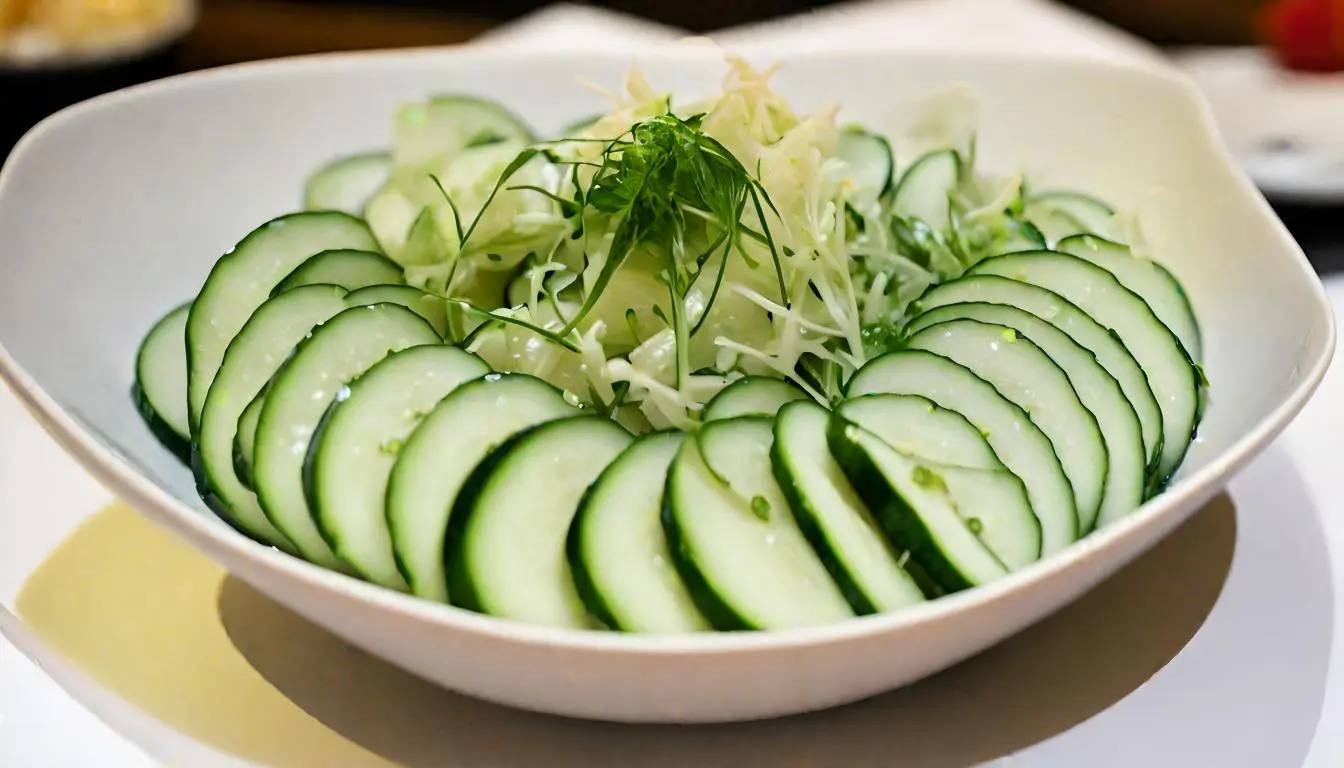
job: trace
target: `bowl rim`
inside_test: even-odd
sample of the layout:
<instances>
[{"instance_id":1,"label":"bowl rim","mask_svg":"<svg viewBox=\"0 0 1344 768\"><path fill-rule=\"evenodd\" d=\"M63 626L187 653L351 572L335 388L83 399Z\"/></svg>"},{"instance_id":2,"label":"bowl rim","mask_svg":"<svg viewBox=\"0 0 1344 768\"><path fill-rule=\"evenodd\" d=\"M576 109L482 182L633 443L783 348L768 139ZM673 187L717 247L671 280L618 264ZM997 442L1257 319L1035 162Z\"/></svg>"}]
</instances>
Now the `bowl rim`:
<instances>
[{"instance_id":1,"label":"bowl rim","mask_svg":"<svg viewBox=\"0 0 1344 768\"><path fill-rule=\"evenodd\" d=\"M1072 67L1145 78L1177 88L1198 106L1199 129L1261 215L1269 220L1298 271L1308 279L1313 314L1320 320L1321 350L1289 393L1262 421L1235 439L1228 448L1123 519L1072 544L1069 548L985 585L893 612L856 617L829 624L767 631L645 635L534 625L424 600L316 566L256 542L176 499L77 423L0 344L0 379L63 449L101 483L145 515L209 554L218 549L315 590L330 592L412 620L491 639L541 648L641 656L697 656L778 651L861 640L979 609L1052 578L1074 565L1098 559L1103 551L1143 530L1158 526L1183 503L1221 485L1284 430L1315 392L1332 361L1337 333L1334 315L1323 285L1299 245L1234 160L1214 125L1211 109L1192 81L1179 72L1142 63L1122 63L1035 51L981 52L857 48L848 50L795 53L765 49L784 63L871 57L924 61L969 60L986 65L1066 62ZM638 52L492 49L467 45L315 54L239 64L182 74L104 94L60 110L39 123L20 139L0 171L0 201L14 170L28 151L51 130L128 99L186 89L215 80L273 76L332 66L429 58L501 63L589 60L649 61L722 60L723 51L673 44L653 44Z\"/></svg>"}]
</instances>

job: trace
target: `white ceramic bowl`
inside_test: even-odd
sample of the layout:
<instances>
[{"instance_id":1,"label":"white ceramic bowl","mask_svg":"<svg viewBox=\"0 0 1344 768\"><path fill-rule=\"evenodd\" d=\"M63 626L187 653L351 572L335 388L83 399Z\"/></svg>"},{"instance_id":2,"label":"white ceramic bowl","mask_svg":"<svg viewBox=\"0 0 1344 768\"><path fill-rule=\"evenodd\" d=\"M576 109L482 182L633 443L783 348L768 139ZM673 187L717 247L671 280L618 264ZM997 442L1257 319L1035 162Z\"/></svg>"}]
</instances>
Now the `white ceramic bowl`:
<instances>
[{"instance_id":1,"label":"white ceramic bowl","mask_svg":"<svg viewBox=\"0 0 1344 768\"><path fill-rule=\"evenodd\" d=\"M1151 244L1184 282L1204 326L1211 399L1200 437L1174 487L1132 517L1004 580L901 612L795 631L650 638L527 626L424 602L307 565L239 536L202 507L189 475L142 426L127 394L136 343L158 314L197 291L213 261L256 224L296 206L304 173L335 154L387 142L393 105L435 91L472 91L500 99L545 129L600 109L600 100L574 84L574 75L616 85L632 63L628 56L461 50L311 57L184 76L99 98L56 115L24 138L0 174L0 372L68 451L113 491L255 587L362 648L442 685L490 700L552 713L627 721L724 721L797 713L860 699L918 679L976 653L1075 599L1155 543L1212 496L1297 413L1325 372L1335 340L1332 316L1319 283L1298 247L1228 157L1195 90L1177 76L1105 64L1018 55L855 53L790 59L775 82L802 109L832 98L844 106L842 116L889 129L910 101L942 87L966 83L980 100L980 152L992 168L1023 166L1041 183L1081 185L1142 213ZM687 95L711 91L725 72L721 58L708 51L670 50L644 53L638 63L655 84Z\"/></svg>"}]
</instances>

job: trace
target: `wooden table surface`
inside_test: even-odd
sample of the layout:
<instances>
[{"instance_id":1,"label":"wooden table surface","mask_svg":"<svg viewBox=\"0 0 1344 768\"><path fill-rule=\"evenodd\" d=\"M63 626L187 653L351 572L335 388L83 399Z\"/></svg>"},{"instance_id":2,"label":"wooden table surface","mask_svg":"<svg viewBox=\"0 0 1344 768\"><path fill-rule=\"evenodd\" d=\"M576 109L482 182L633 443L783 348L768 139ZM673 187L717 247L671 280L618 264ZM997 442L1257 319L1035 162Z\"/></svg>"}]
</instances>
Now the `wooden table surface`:
<instances>
[{"instance_id":1,"label":"wooden table surface","mask_svg":"<svg viewBox=\"0 0 1344 768\"><path fill-rule=\"evenodd\" d=\"M495 20L461 13L410 7L361 6L289 0L202 0L199 22L184 43L180 56L182 68L196 68L251 60L319 52L462 43L499 22Z\"/></svg>"},{"instance_id":2,"label":"wooden table surface","mask_svg":"<svg viewBox=\"0 0 1344 768\"><path fill-rule=\"evenodd\" d=\"M395 2L311 0L202 0L200 22L183 49L183 66L196 67L314 52L459 43L540 2L503 0L433 4L432 0L399 0ZM1254 40L1254 16L1264 0L1062 0L1143 37L1166 44L1243 44ZM712 4L671 0L606 0L602 5L698 32L798 10L807 6L829 4L804 0L716 0ZM452 7L477 10L444 10Z\"/></svg>"}]
</instances>

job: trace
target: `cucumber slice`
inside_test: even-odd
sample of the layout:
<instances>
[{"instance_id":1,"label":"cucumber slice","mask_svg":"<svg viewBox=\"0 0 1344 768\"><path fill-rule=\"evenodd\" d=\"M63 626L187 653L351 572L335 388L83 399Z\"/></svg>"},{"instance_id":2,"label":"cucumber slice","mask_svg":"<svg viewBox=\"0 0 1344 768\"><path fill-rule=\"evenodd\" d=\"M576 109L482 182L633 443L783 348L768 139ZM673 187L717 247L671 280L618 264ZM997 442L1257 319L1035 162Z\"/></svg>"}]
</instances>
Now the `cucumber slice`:
<instances>
[{"instance_id":1,"label":"cucumber slice","mask_svg":"<svg viewBox=\"0 0 1344 768\"><path fill-rule=\"evenodd\" d=\"M1012 569L1039 560L1042 548L1042 528L1030 504L1025 487L994 454L984 436L961 415L938 407L924 398L899 395L865 395L843 402L836 410L836 416L875 434L895 450L933 470L944 480L955 507L976 517L980 536L995 554Z\"/></svg>"},{"instance_id":2,"label":"cucumber slice","mask_svg":"<svg viewBox=\"0 0 1344 768\"><path fill-rule=\"evenodd\" d=\"M1086 534L1096 525L1104 525L1136 510L1143 502L1147 464L1138 417L1115 379L1106 372L1091 353L1054 326L1025 311L1005 305L977 303L949 305L932 310L916 318L906 330L911 333L955 319L967 319L1011 328L1037 346L1061 368L1084 406L1095 416L1105 443L1108 467L1098 515L1092 519L1082 516L1080 533Z\"/></svg>"},{"instance_id":3,"label":"cucumber slice","mask_svg":"<svg viewBox=\"0 0 1344 768\"><path fill-rule=\"evenodd\" d=\"M423 213L429 217L433 212L421 203L411 199L412 190L407 188L409 180L398 184L390 182L382 187L368 203L364 214L369 227L382 251L394 258L401 258L406 249L412 228Z\"/></svg>"},{"instance_id":4,"label":"cucumber slice","mask_svg":"<svg viewBox=\"0 0 1344 768\"><path fill-rule=\"evenodd\" d=\"M253 314L229 345L208 395L196 439L195 467L198 487L203 499L215 512L252 537L292 553L296 551L289 541L266 517L254 493L241 483L235 470L233 448L242 412L254 401L275 372L287 359L291 351L317 326L346 308L344 289L330 285L314 285L294 289L266 301Z\"/></svg>"},{"instance_id":5,"label":"cucumber slice","mask_svg":"<svg viewBox=\"0 0 1344 768\"><path fill-rule=\"evenodd\" d=\"M164 447L186 463L190 463L190 430L187 406L187 372L185 332L190 306L188 302L176 308L154 324L143 340L137 354L132 395L138 411L150 430Z\"/></svg>"},{"instance_id":6,"label":"cucumber slice","mask_svg":"<svg viewBox=\"0 0 1344 768\"><path fill-rule=\"evenodd\" d=\"M940 407L927 398L911 395L871 394L849 398L836 406L835 414L877 435L899 452L943 464L990 470L1006 469L981 432L961 414Z\"/></svg>"},{"instance_id":7,"label":"cucumber slice","mask_svg":"<svg viewBox=\"0 0 1344 768\"><path fill-rule=\"evenodd\" d=\"M801 401L784 405L775 422L771 457L774 474L798 525L857 615L896 610L926 600L914 578L898 564L899 558L829 452L826 439L831 413L813 402Z\"/></svg>"},{"instance_id":8,"label":"cucumber slice","mask_svg":"<svg viewBox=\"0 0 1344 768\"><path fill-rule=\"evenodd\" d=\"M830 623L855 615L799 528L773 475L769 454L773 440L772 420L760 417L741 417L705 424L695 440L685 440L670 468L664 500L663 524L672 557L701 613L718 629L773 629ZM726 478L731 489L715 476Z\"/></svg>"},{"instance_id":9,"label":"cucumber slice","mask_svg":"<svg viewBox=\"0 0 1344 768\"><path fill-rule=\"evenodd\" d=\"M750 415L773 417L782 406L790 402L808 398L807 394L796 386L784 380L763 376L746 376L730 384L713 397L704 408L701 421L706 422Z\"/></svg>"},{"instance_id":10,"label":"cucumber slice","mask_svg":"<svg viewBox=\"0 0 1344 768\"><path fill-rule=\"evenodd\" d=\"M475 469L458 494L450 520L445 547L449 588L454 604L478 612L545 625L580 628L593 626L573 581L566 557L566 536L582 497L599 475L633 440L629 433L608 419L590 415L580 415L540 424L510 438Z\"/></svg>"},{"instance_id":11,"label":"cucumber slice","mask_svg":"<svg viewBox=\"0 0 1344 768\"><path fill-rule=\"evenodd\" d=\"M393 147L393 163L396 168L421 168L441 162L468 147L508 140L530 143L535 140L533 132L521 118L503 106L491 100L467 95L445 95L402 107L396 114Z\"/></svg>"},{"instance_id":12,"label":"cucumber slice","mask_svg":"<svg viewBox=\"0 0 1344 768\"><path fill-rule=\"evenodd\" d=\"M439 284L446 288L448 272L452 270L451 258L457 253L455 249L450 250L449 242L440 230L434 206L426 205L420 211L405 234L404 247L390 253L401 263L413 268L418 268L425 277L412 280L421 285L428 284L430 274L441 280ZM381 235L381 230L375 229L375 235Z\"/></svg>"},{"instance_id":13,"label":"cucumber slice","mask_svg":"<svg viewBox=\"0 0 1344 768\"><path fill-rule=\"evenodd\" d=\"M253 469L253 478L258 498L268 520L292 542L303 557L312 563L337 570L349 570L333 553L316 528L304 490L303 469L310 442L329 404L346 391L345 385L392 352L417 345L440 343L440 337L421 317L397 304L379 304L348 308L321 325L295 349L293 356L276 372L258 422Z\"/></svg>"},{"instance_id":14,"label":"cucumber slice","mask_svg":"<svg viewBox=\"0 0 1344 768\"><path fill-rule=\"evenodd\" d=\"M269 382L252 400L239 416L233 451L235 472L239 481L250 490L255 489L252 479L252 469L255 447L256 429L269 387Z\"/></svg>"},{"instance_id":15,"label":"cucumber slice","mask_svg":"<svg viewBox=\"0 0 1344 768\"><path fill-rule=\"evenodd\" d=\"M847 164L845 174L854 186L850 197L870 204L891 193L893 188L894 156L891 145L887 138L879 134L870 132L858 127L849 127L840 131L835 155Z\"/></svg>"},{"instance_id":16,"label":"cucumber slice","mask_svg":"<svg viewBox=\"0 0 1344 768\"><path fill-rule=\"evenodd\" d=\"M1052 243L1076 234L1095 234L1110 237L1115 227L1114 222L1115 211L1107 204L1093 196L1071 191L1050 191L1035 194L1029 197L1023 210L1023 217L1036 225Z\"/></svg>"},{"instance_id":17,"label":"cucumber slice","mask_svg":"<svg viewBox=\"0 0 1344 768\"><path fill-rule=\"evenodd\" d=\"M1092 235L1078 235L1065 238L1057 244L1056 249L1084 259L1110 272L1128 289L1139 295L1149 306L1157 316L1178 338L1193 360L1197 362L1202 358L1202 340L1199 324L1183 287L1170 271L1157 262L1134 257L1128 247Z\"/></svg>"},{"instance_id":18,"label":"cucumber slice","mask_svg":"<svg viewBox=\"0 0 1344 768\"><path fill-rule=\"evenodd\" d=\"M559 390L529 375L494 373L462 385L440 402L405 442L389 477L387 500L387 519L397 565L415 595L446 603L449 597L444 565L444 537L455 500L472 469L496 447L517 432L539 423L578 414L577 407L567 402Z\"/></svg>"},{"instance_id":19,"label":"cucumber slice","mask_svg":"<svg viewBox=\"0 0 1344 768\"><path fill-rule=\"evenodd\" d=\"M407 285L373 285L351 291L347 300L350 306L357 306L387 303L400 305L414 312L427 322L439 335L441 339L448 338L449 328L446 300Z\"/></svg>"},{"instance_id":20,"label":"cucumber slice","mask_svg":"<svg viewBox=\"0 0 1344 768\"><path fill-rule=\"evenodd\" d=\"M447 329L447 315L444 300L406 285L385 285L377 284L354 290L346 296L345 303L347 308L387 303L400 305L418 314L440 333ZM256 429L269 387L269 382L257 395L240 416L234 446L235 470L240 481L249 489L253 489L252 474ZM332 284L322 282L316 284Z\"/></svg>"},{"instance_id":21,"label":"cucumber slice","mask_svg":"<svg viewBox=\"0 0 1344 768\"><path fill-rule=\"evenodd\" d=\"M444 302L440 299L409 286L401 285L372 285L354 291L346 297L346 307L365 306L381 303L399 304L415 312L428 321L439 332L446 330L448 321ZM257 424L269 387L268 383L240 415L234 445L235 471L240 482L249 489L254 490L252 471Z\"/></svg>"},{"instance_id":22,"label":"cucumber slice","mask_svg":"<svg viewBox=\"0 0 1344 768\"><path fill-rule=\"evenodd\" d=\"M1072 488L1050 440L1021 408L998 392L992 385L963 366L934 353L904 348L873 359L854 375L848 386L848 396L881 393L919 395L962 415L978 429L1003 464L1026 484L1031 507L1042 527L1042 556L1053 553L1076 538L1078 516Z\"/></svg>"},{"instance_id":23,"label":"cucumber slice","mask_svg":"<svg viewBox=\"0 0 1344 768\"><path fill-rule=\"evenodd\" d=\"M274 288L271 296L301 285L324 284L338 285L348 290L354 290L374 285L401 284L405 282L403 270L397 263L378 253L367 251L342 249L326 251L313 255L297 267Z\"/></svg>"},{"instance_id":24,"label":"cucumber slice","mask_svg":"<svg viewBox=\"0 0 1344 768\"><path fill-rule=\"evenodd\" d=\"M957 151L948 149L930 152L917 159L904 173L894 192L892 208L894 214L904 219L918 219L937 231L946 231L951 225L951 196L960 181L961 161Z\"/></svg>"},{"instance_id":25,"label":"cucumber slice","mask_svg":"<svg viewBox=\"0 0 1344 768\"><path fill-rule=\"evenodd\" d=\"M668 468L685 436L679 431L664 431L645 435L621 453L602 473L582 499L567 536L567 558L578 592L589 612L612 629L640 633L677 633L712 629L697 608L672 564L660 518L663 494Z\"/></svg>"},{"instance_id":26,"label":"cucumber slice","mask_svg":"<svg viewBox=\"0 0 1344 768\"><path fill-rule=\"evenodd\" d=\"M944 494L954 509L970 529L995 556L1012 571L1039 560L1042 548L1042 529L1032 510L1025 486L1019 478L1005 469L986 470L940 464L924 460L916 456L907 456L930 472L924 479L934 490Z\"/></svg>"},{"instance_id":27,"label":"cucumber slice","mask_svg":"<svg viewBox=\"0 0 1344 768\"><path fill-rule=\"evenodd\" d=\"M1078 538L1081 531L1089 528L1099 509L1109 465L1105 443L1095 417L1082 403L1064 371L1033 342L1005 326L964 319L954 319L926 328L906 339L906 347L938 354L964 366L989 383L1004 397L1020 406L1049 439L1073 488L1078 520L1072 529L1043 528L1043 547L1050 552L1057 551Z\"/></svg>"},{"instance_id":28,"label":"cucumber slice","mask_svg":"<svg viewBox=\"0 0 1344 768\"><path fill-rule=\"evenodd\" d=\"M263 224L217 261L192 306L187 324L188 394L190 421L194 436L204 408L206 397L230 342L279 282L310 256L326 250L343 249L373 250L377 248L367 227L357 218L339 212L305 212L283 216Z\"/></svg>"},{"instance_id":29,"label":"cucumber slice","mask_svg":"<svg viewBox=\"0 0 1344 768\"><path fill-rule=\"evenodd\" d=\"M1107 271L1083 259L1062 253L1039 251L996 257L981 262L970 270L975 274L993 274L1037 285L1057 293L1075 304L1103 326L1112 330L1144 370L1162 412L1164 440L1153 489L1160 487L1180 466L1197 426L1199 375L1179 341L1140 297L1126 289Z\"/></svg>"},{"instance_id":30,"label":"cucumber slice","mask_svg":"<svg viewBox=\"0 0 1344 768\"><path fill-rule=\"evenodd\" d=\"M1000 253L1007 253L1025 250L1037 250L1046 248L1048 244L1044 235L1037 227L1028 221L1010 220L1007 225L1009 229L1004 238L998 246Z\"/></svg>"},{"instance_id":31,"label":"cucumber slice","mask_svg":"<svg viewBox=\"0 0 1344 768\"><path fill-rule=\"evenodd\" d=\"M462 343L464 348L478 355L495 369L523 373L536 376L565 391L577 393L590 391L586 373L587 365L581 355L549 340L524 326L495 319L488 319L472 331ZM559 331L562 323L548 304L541 304L535 314L527 307L498 312L498 316L510 316L518 321L553 331Z\"/></svg>"},{"instance_id":32,"label":"cucumber slice","mask_svg":"<svg viewBox=\"0 0 1344 768\"><path fill-rule=\"evenodd\" d=\"M1163 445L1162 413L1144 372L1126 347L1112 334L1075 305L1059 295L1040 287L992 275L964 277L932 288L917 301L914 311L929 311L948 304L987 303L1017 307L1047 321L1092 353L1107 372L1116 379L1140 421L1147 464L1154 471Z\"/></svg>"},{"instance_id":33,"label":"cucumber slice","mask_svg":"<svg viewBox=\"0 0 1344 768\"><path fill-rule=\"evenodd\" d=\"M387 179L391 163L391 153L384 151L355 154L338 158L319 168L306 182L303 195L303 206L308 211L329 210L339 211L360 216L368 201Z\"/></svg>"},{"instance_id":34,"label":"cucumber slice","mask_svg":"<svg viewBox=\"0 0 1344 768\"><path fill-rule=\"evenodd\" d=\"M1009 569L972 530L968 521L961 516L940 476L918 462L896 452L875 435L851 423L835 418L828 432L829 446L837 461L863 501L872 511L894 545L909 552L910 556L943 592L950 593L991 582L1008 574Z\"/></svg>"},{"instance_id":35,"label":"cucumber slice","mask_svg":"<svg viewBox=\"0 0 1344 768\"><path fill-rule=\"evenodd\" d=\"M401 446L428 412L442 399L466 381L486 375L491 370L478 358L455 347L435 344L408 348L390 355L353 381L329 408L311 442L304 470L306 495L320 533L336 555L367 580L400 591L409 590L396 565L387 526L385 498L390 473Z\"/></svg>"}]
</instances>

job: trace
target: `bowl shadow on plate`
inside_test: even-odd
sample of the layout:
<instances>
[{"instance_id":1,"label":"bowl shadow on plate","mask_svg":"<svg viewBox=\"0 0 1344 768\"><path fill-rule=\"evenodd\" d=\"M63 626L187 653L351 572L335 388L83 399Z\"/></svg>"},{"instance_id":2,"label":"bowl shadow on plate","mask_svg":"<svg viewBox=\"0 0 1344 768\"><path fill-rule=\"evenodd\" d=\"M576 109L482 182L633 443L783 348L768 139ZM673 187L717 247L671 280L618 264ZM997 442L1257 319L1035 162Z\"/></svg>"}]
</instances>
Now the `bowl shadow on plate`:
<instances>
[{"instance_id":1,"label":"bowl shadow on plate","mask_svg":"<svg viewBox=\"0 0 1344 768\"><path fill-rule=\"evenodd\" d=\"M1073 604L976 657L906 688L845 707L780 720L692 727L587 722L514 710L440 689L356 649L263 596L235 577L225 580L219 596L220 617L231 640L250 664L285 696L327 726L370 751L404 766L495 765L625 765L637 754L641 765L873 765L890 763L893 746L899 744L903 767L964 766L1009 754L1056 735L1096 715L1138 688L1180 652L1203 624L1221 593L1236 548L1237 516L1231 499L1223 493L1138 560Z\"/></svg>"}]
</instances>

